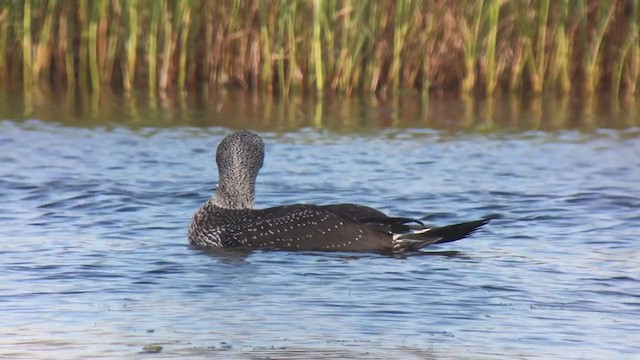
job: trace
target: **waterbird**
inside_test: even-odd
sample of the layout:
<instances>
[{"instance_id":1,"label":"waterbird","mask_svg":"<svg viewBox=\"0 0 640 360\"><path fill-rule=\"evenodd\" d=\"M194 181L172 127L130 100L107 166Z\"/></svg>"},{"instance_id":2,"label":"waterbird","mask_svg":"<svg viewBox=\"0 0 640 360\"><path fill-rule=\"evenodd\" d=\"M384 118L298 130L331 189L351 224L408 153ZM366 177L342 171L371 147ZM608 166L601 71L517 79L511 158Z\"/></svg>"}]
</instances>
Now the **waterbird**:
<instances>
[{"instance_id":1,"label":"waterbird","mask_svg":"<svg viewBox=\"0 0 640 360\"><path fill-rule=\"evenodd\" d=\"M256 178L264 162L264 141L256 134L245 129L228 134L219 144L215 156L219 174L219 181L214 194L197 211L193 217L188 232L188 241L195 246L205 248L238 248L272 250L401 253L418 250L429 245L451 242L467 237L490 220L484 219L439 227L426 226L420 220L404 217L391 217L376 209L364 205L350 204L317 205L307 204L297 204L258 209L254 208Z\"/></svg>"}]
</instances>

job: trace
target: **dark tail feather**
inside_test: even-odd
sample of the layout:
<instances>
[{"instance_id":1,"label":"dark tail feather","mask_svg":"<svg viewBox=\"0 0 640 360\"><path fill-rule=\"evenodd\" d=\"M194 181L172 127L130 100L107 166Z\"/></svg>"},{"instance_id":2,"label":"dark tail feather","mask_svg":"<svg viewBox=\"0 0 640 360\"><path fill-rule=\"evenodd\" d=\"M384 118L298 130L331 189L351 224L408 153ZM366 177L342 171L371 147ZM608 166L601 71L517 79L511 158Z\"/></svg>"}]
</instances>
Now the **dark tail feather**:
<instances>
[{"instance_id":1,"label":"dark tail feather","mask_svg":"<svg viewBox=\"0 0 640 360\"><path fill-rule=\"evenodd\" d=\"M414 251L432 244L437 244L451 242L465 238L490 221L490 219L484 219L439 227L434 227L422 232L403 234L395 240L394 251Z\"/></svg>"},{"instance_id":2,"label":"dark tail feather","mask_svg":"<svg viewBox=\"0 0 640 360\"><path fill-rule=\"evenodd\" d=\"M436 228L429 232L430 237L440 237L442 238L435 243L437 244L450 242L462 239L467 237L473 233L482 226L488 223L491 219L484 219L480 220L456 224L442 227Z\"/></svg>"}]
</instances>

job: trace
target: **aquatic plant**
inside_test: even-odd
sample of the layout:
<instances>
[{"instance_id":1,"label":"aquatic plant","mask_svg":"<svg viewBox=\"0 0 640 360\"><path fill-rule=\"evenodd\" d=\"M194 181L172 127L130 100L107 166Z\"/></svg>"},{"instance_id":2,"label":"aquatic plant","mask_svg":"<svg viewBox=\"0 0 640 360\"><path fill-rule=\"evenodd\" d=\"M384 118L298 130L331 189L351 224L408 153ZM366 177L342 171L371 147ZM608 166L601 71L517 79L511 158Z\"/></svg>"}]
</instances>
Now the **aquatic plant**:
<instances>
[{"instance_id":1,"label":"aquatic plant","mask_svg":"<svg viewBox=\"0 0 640 360\"><path fill-rule=\"evenodd\" d=\"M145 87L150 93L208 91L225 88L241 88L277 93L396 93L402 90L439 91L492 94L498 92L580 91L588 94L603 90L635 95L640 74L639 0L591 0L585 1L515 0L448 1L418 0L375 1L331 0L206 1L198 0L79 0L73 3L55 0L0 1L0 81L5 83L42 84L96 92L105 86L128 91Z\"/></svg>"}]
</instances>

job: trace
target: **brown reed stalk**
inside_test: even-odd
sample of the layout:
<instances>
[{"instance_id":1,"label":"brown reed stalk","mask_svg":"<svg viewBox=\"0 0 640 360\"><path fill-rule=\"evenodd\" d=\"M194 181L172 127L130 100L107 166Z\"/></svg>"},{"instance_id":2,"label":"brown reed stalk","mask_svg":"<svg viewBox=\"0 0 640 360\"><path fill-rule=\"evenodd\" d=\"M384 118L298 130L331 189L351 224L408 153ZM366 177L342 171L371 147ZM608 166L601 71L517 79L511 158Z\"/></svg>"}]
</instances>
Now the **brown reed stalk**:
<instances>
[{"instance_id":1,"label":"brown reed stalk","mask_svg":"<svg viewBox=\"0 0 640 360\"><path fill-rule=\"evenodd\" d=\"M202 59L201 67L202 79L203 77L202 85L204 90L207 91L215 85L216 74L214 60L214 46L215 48L217 43L218 51L220 51L220 41L216 41L214 26L215 12L214 3L210 1L205 1L200 10L203 15L203 22L201 25L201 31L204 35L201 40L201 45L204 51L204 55ZM220 36L224 34L221 30Z\"/></svg>"},{"instance_id":2,"label":"brown reed stalk","mask_svg":"<svg viewBox=\"0 0 640 360\"><path fill-rule=\"evenodd\" d=\"M298 50L298 42L296 36L296 19L299 12L300 2L296 1L292 1L288 7L286 8L287 12L286 20L284 24L286 31L286 35L287 61L288 59L287 68L287 82L286 87L288 93L292 89L296 91L301 91L303 75L298 62L299 51Z\"/></svg>"},{"instance_id":3,"label":"brown reed stalk","mask_svg":"<svg viewBox=\"0 0 640 360\"><path fill-rule=\"evenodd\" d=\"M331 81L331 89L334 91L351 94L359 79L361 74L357 65L361 60L363 51L365 44L369 40L367 36L368 31L363 31L362 27L365 26L365 6L356 6L349 0L343 2L343 8L336 13L336 24L340 24L339 50L336 61L334 75ZM355 28L360 28L362 31L354 31Z\"/></svg>"},{"instance_id":4,"label":"brown reed stalk","mask_svg":"<svg viewBox=\"0 0 640 360\"><path fill-rule=\"evenodd\" d=\"M533 19L530 19L529 12L527 11L531 4L529 2L525 3L514 3L516 7L521 6L514 11L518 14L519 24L522 38L523 50L523 62L528 72L528 78L530 90L536 93L542 92L543 88L547 60L546 51L548 19L550 3L549 0L540 0L538 11L535 11Z\"/></svg>"},{"instance_id":5,"label":"brown reed stalk","mask_svg":"<svg viewBox=\"0 0 640 360\"><path fill-rule=\"evenodd\" d=\"M378 26L383 19L384 15L380 16L380 12L381 2L372 1L368 3L361 11L361 21L357 23L355 27L359 27L361 32L357 41L361 44L362 48L360 51L363 56L359 59L362 63L354 76L358 77L357 85L364 93L372 93L376 91L377 87L377 80L379 77L379 71L377 71L376 56L380 52L376 50L384 39Z\"/></svg>"},{"instance_id":6,"label":"brown reed stalk","mask_svg":"<svg viewBox=\"0 0 640 360\"><path fill-rule=\"evenodd\" d=\"M9 7L4 9L0 9L0 80L3 80L5 78L8 71L7 60L7 52L9 37Z\"/></svg>"},{"instance_id":7,"label":"brown reed stalk","mask_svg":"<svg viewBox=\"0 0 640 360\"><path fill-rule=\"evenodd\" d=\"M31 19L32 21L31 8L31 0L25 0L23 5L22 34L22 49L23 55L22 59L23 73L23 82L28 85L34 82L33 73L32 50Z\"/></svg>"},{"instance_id":8,"label":"brown reed stalk","mask_svg":"<svg viewBox=\"0 0 640 360\"><path fill-rule=\"evenodd\" d=\"M42 76L47 77L49 70L49 66L51 63L51 57L52 47L50 43L52 32L54 17L56 13L57 1L55 0L50 0L44 13L44 19L40 28L37 44L35 47L35 53L33 67L33 78L37 80Z\"/></svg>"},{"instance_id":9,"label":"brown reed stalk","mask_svg":"<svg viewBox=\"0 0 640 360\"><path fill-rule=\"evenodd\" d=\"M89 38L88 33L88 21L87 19L89 15L88 4L87 0L79 0L79 6L77 12L77 31L79 35L78 46L78 52L75 54L78 59L78 86L83 89L89 85L88 74L88 54L89 48L87 43Z\"/></svg>"},{"instance_id":10,"label":"brown reed stalk","mask_svg":"<svg viewBox=\"0 0 640 360\"><path fill-rule=\"evenodd\" d=\"M611 89L612 93L617 95L622 90L629 94L635 93L639 67L638 50L639 39L638 18L640 0L634 0L629 5L631 9L629 17L626 27L627 29L623 44L619 52L619 56L613 67L613 77ZM626 67L627 78L623 81L623 75Z\"/></svg>"},{"instance_id":11,"label":"brown reed stalk","mask_svg":"<svg viewBox=\"0 0 640 360\"><path fill-rule=\"evenodd\" d=\"M535 82L534 91L540 91L543 87L547 61L547 54L546 50L547 46L547 37L548 21L550 5L550 0L541 0L539 7L537 21L537 31L536 44L537 48L535 54L533 52L532 55L535 59Z\"/></svg>"},{"instance_id":12,"label":"brown reed stalk","mask_svg":"<svg viewBox=\"0 0 640 360\"><path fill-rule=\"evenodd\" d=\"M367 50L369 59L368 58L363 89L364 92L373 93L380 92L384 93L384 82L386 63L388 54L389 42L388 36L384 31L391 21L390 10L391 5L378 2L374 2L375 5L370 8L368 28L370 29L372 41L371 48Z\"/></svg>"},{"instance_id":13,"label":"brown reed stalk","mask_svg":"<svg viewBox=\"0 0 640 360\"><path fill-rule=\"evenodd\" d=\"M564 93L569 92L571 86L569 71L569 61L572 55L571 48L571 40L568 35L566 30L568 21L569 11L569 0L560 0L558 6L558 18L555 27L555 31L553 35L552 46L552 52L549 60L550 62L547 80L548 82L548 87L556 87L559 92Z\"/></svg>"},{"instance_id":14,"label":"brown reed stalk","mask_svg":"<svg viewBox=\"0 0 640 360\"><path fill-rule=\"evenodd\" d=\"M428 92L431 85L431 76L429 68L430 64L430 59L429 50L433 40L432 40L435 35L435 16L433 12L423 8L421 11L423 25L419 40L420 50L417 55L422 58L420 73L422 77L422 83L420 84L420 88L423 100L422 103L425 108L424 113L426 117L428 106Z\"/></svg>"},{"instance_id":15,"label":"brown reed stalk","mask_svg":"<svg viewBox=\"0 0 640 360\"><path fill-rule=\"evenodd\" d=\"M187 74L187 58L189 50L188 41L190 31L191 13L191 8L187 6L186 0L178 0L176 7L176 14L178 17L179 44L178 65L177 88L181 94L185 91L185 89Z\"/></svg>"},{"instance_id":16,"label":"brown reed stalk","mask_svg":"<svg viewBox=\"0 0 640 360\"><path fill-rule=\"evenodd\" d=\"M272 50L270 30L274 26L270 26L269 8L269 3L265 2L259 2L258 7L260 23L260 38L261 50L260 57L262 64L261 71L261 75L259 79L262 88L268 92L273 92L272 81L273 81Z\"/></svg>"},{"instance_id":17,"label":"brown reed stalk","mask_svg":"<svg viewBox=\"0 0 640 360\"><path fill-rule=\"evenodd\" d=\"M168 89L171 78L170 74L171 66L171 56L176 46L176 36L174 33L174 27L170 12L168 10L169 5L165 2L163 4L162 18L160 22L165 25L162 28L163 49L161 57L162 61L159 77L159 90L163 93Z\"/></svg>"},{"instance_id":18,"label":"brown reed stalk","mask_svg":"<svg viewBox=\"0 0 640 360\"><path fill-rule=\"evenodd\" d=\"M586 38L588 42L585 47L584 70L584 88L587 93L591 94L595 92L599 81L602 76L601 51L605 33L612 18L615 8L613 0L603 0L598 2L597 7L596 24L594 34ZM584 18L588 18L587 7L582 7ZM584 27L588 26L588 21L583 21ZM583 29L587 34L589 29Z\"/></svg>"},{"instance_id":19,"label":"brown reed stalk","mask_svg":"<svg viewBox=\"0 0 640 360\"><path fill-rule=\"evenodd\" d=\"M64 53L65 78L68 91L75 89L76 83L76 69L74 59L74 44L73 40L75 32L74 18L74 14L72 11L72 5L68 3L64 6L61 14L59 34L61 46Z\"/></svg>"},{"instance_id":20,"label":"brown reed stalk","mask_svg":"<svg viewBox=\"0 0 640 360\"><path fill-rule=\"evenodd\" d=\"M322 0L325 5L323 8L323 15L321 25L322 39L325 52L324 60L324 72L329 75L325 77L325 83L330 81L331 77L335 74L336 62L335 49L337 48L336 41L336 34L340 31L337 27L336 18L334 15L338 10L338 0Z\"/></svg>"},{"instance_id":21,"label":"brown reed stalk","mask_svg":"<svg viewBox=\"0 0 640 360\"><path fill-rule=\"evenodd\" d=\"M631 29L634 35L633 39L631 42L628 57L628 68L626 80L626 90L627 94L636 94L638 83L640 80L640 28L638 25L640 21L640 0L633 0L633 8L632 15L630 19Z\"/></svg>"},{"instance_id":22,"label":"brown reed stalk","mask_svg":"<svg viewBox=\"0 0 640 360\"><path fill-rule=\"evenodd\" d=\"M496 50L498 27L499 22L500 4L500 0L490 0L486 8L487 13L486 20L488 28L486 38L486 50L485 54L486 62L486 73L485 90L486 94L491 95L493 94L497 85L496 72Z\"/></svg>"},{"instance_id":23,"label":"brown reed stalk","mask_svg":"<svg viewBox=\"0 0 640 360\"><path fill-rule=\"evenodd\" d=\"M100 42L102 43L106 42L105 48L100 50L106 54L106 55L102 60L101 72L103 73L103 78L104 82L111 82L113 77L114 67L119 57L118 48L119 47L121 34L120 33L122 17L122 6L120 1L109 1L110 10L107 16L102 16L100 19L100 33L102 34L102 38L106 37L106 39Z\"/></svg>"}]
</instances>

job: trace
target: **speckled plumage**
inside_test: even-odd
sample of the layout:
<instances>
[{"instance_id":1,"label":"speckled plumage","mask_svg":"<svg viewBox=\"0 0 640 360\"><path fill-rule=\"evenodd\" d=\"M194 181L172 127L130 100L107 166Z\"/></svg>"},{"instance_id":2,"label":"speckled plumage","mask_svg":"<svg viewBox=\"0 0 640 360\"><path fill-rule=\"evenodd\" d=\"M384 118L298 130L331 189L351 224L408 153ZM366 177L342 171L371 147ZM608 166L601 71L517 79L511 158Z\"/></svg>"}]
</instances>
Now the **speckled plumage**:
<instances>
[{"instance_id":1,"label":"speckled plumage","mask_svg":"<svg viewBox=\"0 0 640 360\"><path fill-rule=\"evenodd\" d=\"M250 131L237 131L224 138L218 146L216 157L219 173L219 182L215 193L195 214L189 228L189 242L193 245L204 247L323 251L401 252L420 249L431 244L453 241L466 237L489 220L481 220L441 227L428 227L413 219L389 217L377 210L366 206L351 204L341 204L320 206L299 204L260 209L254 209L255 181L264 159L264 145L260 137Z\"/></svg>"}]
</instances>

